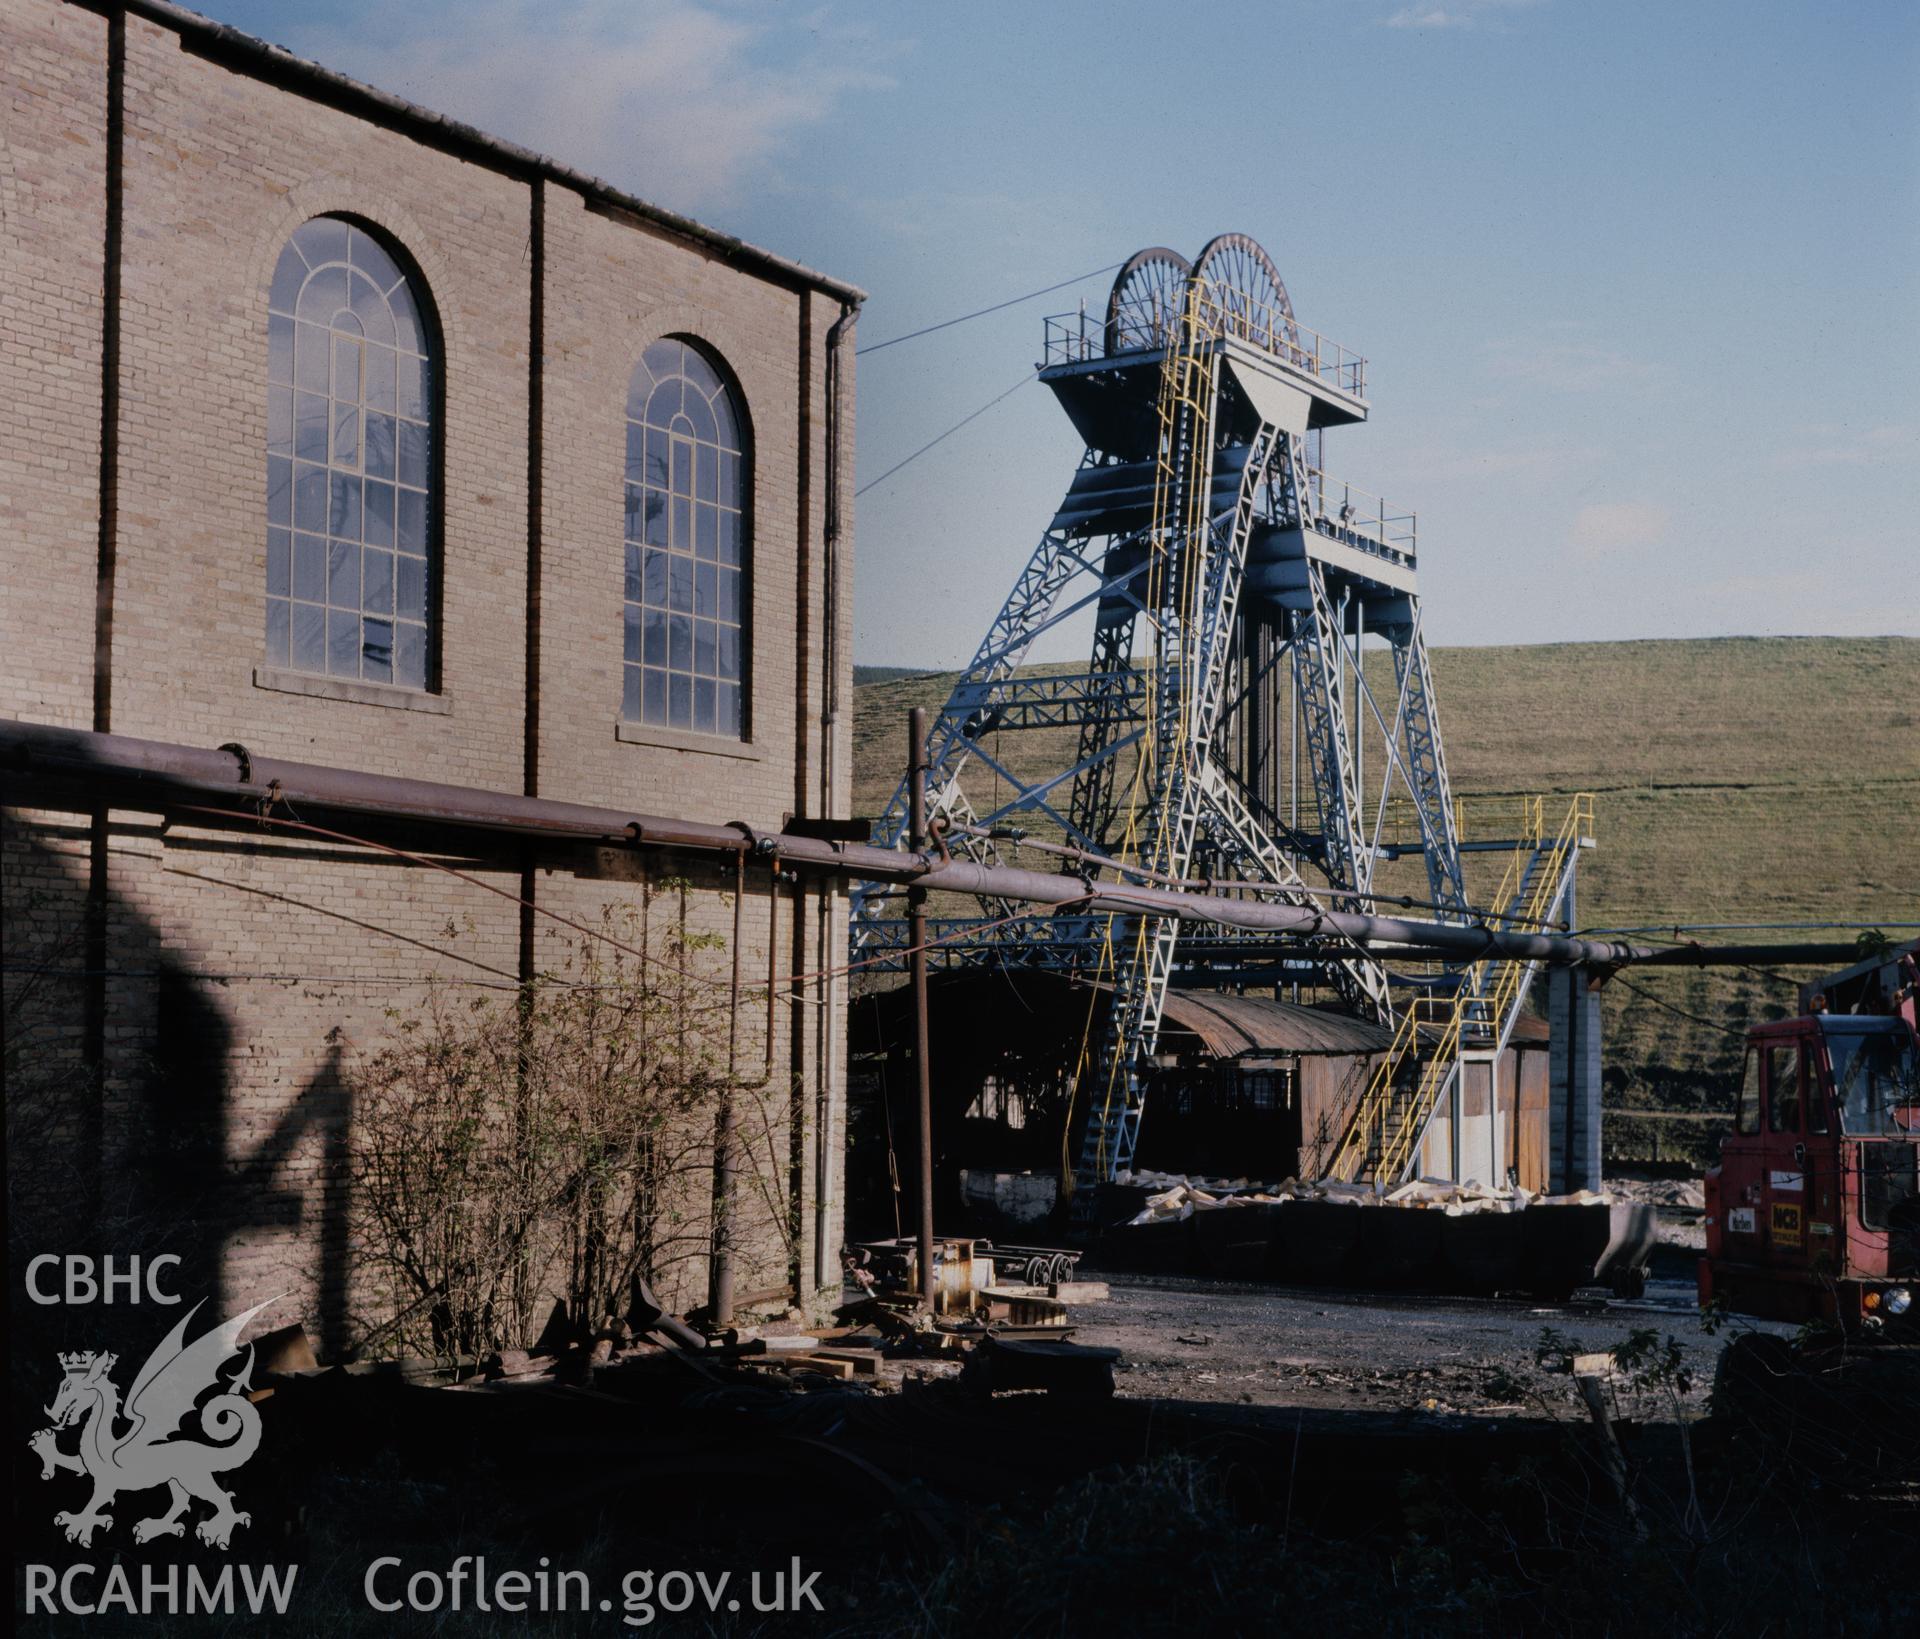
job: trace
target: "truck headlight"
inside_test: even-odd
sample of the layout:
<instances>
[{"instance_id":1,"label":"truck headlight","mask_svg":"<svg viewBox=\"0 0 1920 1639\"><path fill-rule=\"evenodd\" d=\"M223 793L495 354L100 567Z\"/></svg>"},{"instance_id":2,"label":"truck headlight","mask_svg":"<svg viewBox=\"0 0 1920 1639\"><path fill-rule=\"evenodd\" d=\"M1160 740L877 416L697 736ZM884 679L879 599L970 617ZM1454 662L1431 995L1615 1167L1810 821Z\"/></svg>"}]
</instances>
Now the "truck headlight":
<instances>
[{"instance_id":1,"label":"truck headlight","mask_svg":"<svg viewBox=\"0 0 1920 1639\"><path fill-rule=\"evenodd\" d=\"M1896 1316L1906 1313L1911 1303L1911 1294L1908 1288L1902 1286L1888 1289L1885 1294L1884 1305L1887 1313Z\"/></svg>"}]
</instances>

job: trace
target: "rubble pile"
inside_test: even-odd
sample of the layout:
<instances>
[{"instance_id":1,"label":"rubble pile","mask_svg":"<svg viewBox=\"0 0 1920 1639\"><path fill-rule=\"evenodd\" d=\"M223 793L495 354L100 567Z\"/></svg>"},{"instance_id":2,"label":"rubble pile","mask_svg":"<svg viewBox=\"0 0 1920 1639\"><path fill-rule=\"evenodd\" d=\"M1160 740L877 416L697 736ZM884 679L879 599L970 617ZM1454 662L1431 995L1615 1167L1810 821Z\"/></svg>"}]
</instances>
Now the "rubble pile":
<instances>
[{"instance_id":1,"label":"rubble pile","mask_svg":"<svg viewBox=\"0 0 1920 1639\"><path fill-rule=\"evenodd\" d=\"M1147 1273L1197 1273L1242 1280L1473 1293L1524 1292L1559 1300L1585 1284L1614 1282L1623 1297L1644 1268L1654 1229L1652 1208L1613 1202L1588 1190L1548 1197L1516 1187L1422 1178L1392 1187L1331 1179L1266 1181L1136 1172L1117 1178L1104 1202L1101 1261Z\"/></svg>"},{"instance_id":2,"label":"rubble pile","mask_svg":"<svg viewBox=\"0 0 1920 1639\"><path fill-rule=\"evenodd\" d=\"M1385 1191L1372 1184L1325 1179L1307 1182L1290 1177L1280 1183L1254 1183L1245 1178L1221 1180L1143 1171L1119 1174L1114 1182L1123 1187L1152 1189L1141 1209L1127 1222L1129 1226L1181 1221L1204 1211L1311 1201L1367 1207L1388 1206L1441 1211L1449 1216L1520 1212L1531 1206L1589 1206L1606 1204L1606 1197L1587 1190L1556 1196L1537 1195L1516 1186L1489 1187L1472 1180L1461 1183L1424 1177Z\"/></svg>"},{"instance_id":3,"label":"rubble pile","mask_svg":"<svg viewBox=\"0 0 1920 1639\"><path fill-rule=\"evenodd\" d=\"M1609 1178L1606 1182L1606 1193L1610 1199L1649 1205L1662 1210L1680 1213L1705 1211L1705 1193L1703 1184L1698 1179L1645 1179Z\"/></svg>"}]
</instances>

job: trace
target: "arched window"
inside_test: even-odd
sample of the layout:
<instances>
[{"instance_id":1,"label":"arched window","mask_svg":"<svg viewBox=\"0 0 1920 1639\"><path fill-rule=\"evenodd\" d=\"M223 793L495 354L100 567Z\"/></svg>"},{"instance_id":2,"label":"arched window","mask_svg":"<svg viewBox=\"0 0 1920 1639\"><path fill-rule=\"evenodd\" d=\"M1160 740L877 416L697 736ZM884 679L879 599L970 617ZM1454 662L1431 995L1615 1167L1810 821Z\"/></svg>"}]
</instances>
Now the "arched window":
<instances>
[{"instance_id":1,"label":"arched window","mask_svg":"<svg viewBox=\"0 0 1920 1639\"><path fill-rule=\"evenodd\" d=\"M742 421L733 393L709 358L693 343L669 337L648 346L631 380L627 409L623 716L627 721L739 738L746 732L744 699L746 631L744 581L749 550L746 502L749 490Z\"/></svg>"},{"instance_id":2,"label":"arched window","mask_svg":"<svg viewBox=\"0 0 1920 1639\"><path fill-rule=\"evenodd\" d=\"M435 536L432 348L418 295L396 260L362 228L341 218L317 217L298 227L277 262L269 299L266 658L268 663L304 672L424 690L432 673L433 544Z\"/></svg>"}]
</instances>

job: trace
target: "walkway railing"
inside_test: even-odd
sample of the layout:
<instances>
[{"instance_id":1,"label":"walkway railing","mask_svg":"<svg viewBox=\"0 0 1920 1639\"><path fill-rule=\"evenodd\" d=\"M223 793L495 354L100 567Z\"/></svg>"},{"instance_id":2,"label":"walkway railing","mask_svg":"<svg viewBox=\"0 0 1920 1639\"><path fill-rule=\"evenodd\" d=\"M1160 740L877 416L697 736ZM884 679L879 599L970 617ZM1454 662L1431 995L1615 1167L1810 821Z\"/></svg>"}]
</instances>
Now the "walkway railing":
<instances>
[{"instance_id":1,"label":"walkway railing","mask_svg":"<svg viewBox=\"0 0 1920 1639\"><path fill-rule=\"evenodd\" d=\"M1376 1065L1347 1123L1329 1169L1330 1176L1351 1181L1365 1178L1397 1183L1410 1166L1430 1117L1458 1069L1460 1046L1469 1029L1498 1045L1507 1035L1508 1015L1518 1004L1532 969L1519 962L1474 963L1452 996L1420 998L1402 1016L1392 1044ZM1574 794L1556 831L1547 832L1545 797L1522 798L1521 829L1492 904L1507 914L1506 928L1531 931L1544 928L1560 892L1570 856L1593 833L1593 799L1590 793Z\"/></svg>"},{"instance_id":2,"label":"walkway railing","mask_svg":"<svg viewBox=\"0 0 1920 1639\"><path fill-rule=\"evenodd\" d=\"M1237 289L1206 281L1195 294L1201 332L1230 338L1267 353L1345 394L1365 396L1366 358L1299 323L1286 311L1256 301ZM1110 322L1103 310L1081 310L1045 318L1043 367L1162 348L1179 318L1177 302L1159 297L1121 305Z\"/></svg>"},{"instance_id":3,"label":"walkway railing","mask_svg":"<svg viewBox=\"0 0 1920 1639\"><path fill-rule=\"evenodd\" d=\"M1544 830L1547 796L1521 793L1455 795L1453 799L1454 833L1462 843L1510 843L1531 848ZM1387 801L1381 836L1382 844L1400 847L1417 846L1422 838L1418 814L1411 797L1397 796ZM1572 800L1585 803L1585 827L1577 841L1592 842L1592 795L1580 794ZM1507 909L1497 898L1491 902L1497 910Z\"/></svg>"},{"instance_id":4,"label":"walkway railing","mask_svg":"<svg viewBox=\"0 0 1920 1639\"><path fill-rule=\"evenodd\" d=\"M1321 531L1367 552L1399 558L1411 564L1417 555L1417 514L1392 509L1383 498L1310 466L1308 474L1312 505Z\"/></svg>"}]
</instances>

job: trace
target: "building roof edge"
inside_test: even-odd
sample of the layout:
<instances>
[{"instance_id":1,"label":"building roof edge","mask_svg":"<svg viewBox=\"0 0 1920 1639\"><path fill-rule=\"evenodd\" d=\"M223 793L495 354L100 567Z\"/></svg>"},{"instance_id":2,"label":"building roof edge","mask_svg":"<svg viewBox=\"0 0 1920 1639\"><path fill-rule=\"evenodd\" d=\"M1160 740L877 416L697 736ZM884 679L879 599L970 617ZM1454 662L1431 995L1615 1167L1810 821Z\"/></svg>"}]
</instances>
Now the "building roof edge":
<instances>
[{"instance_id":1,"label":"building roof edge","mask_svg":"<svg viewBox=\"0 0 1920 1639\"><path fill-rule=\"evenodd\" d=\"M816 289L856 307L867 298L864 290L676 212L657 206L608 182L298 56L287 50L166 0L119 0L119 5L87 9L118 9L195 39L242 64L251 65L260 76L297 88L302 82L397 127L431 137L509 172L535 175L579 192L591 201L625 211L669 233L718 253L730 264L782 283Z\"/></svg>"}]
</instances>

